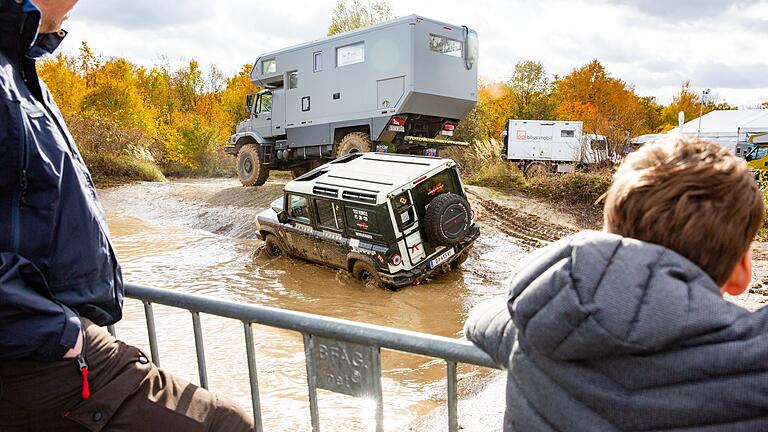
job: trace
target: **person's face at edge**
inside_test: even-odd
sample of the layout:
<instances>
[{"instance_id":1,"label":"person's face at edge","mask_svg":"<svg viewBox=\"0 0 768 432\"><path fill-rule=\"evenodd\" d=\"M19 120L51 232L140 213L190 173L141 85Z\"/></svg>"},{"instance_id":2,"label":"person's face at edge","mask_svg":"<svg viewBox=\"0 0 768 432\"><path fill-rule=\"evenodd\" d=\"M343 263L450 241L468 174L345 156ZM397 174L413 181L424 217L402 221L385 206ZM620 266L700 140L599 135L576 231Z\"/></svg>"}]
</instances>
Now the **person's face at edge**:
<instances>
[{"instance_id":1,"label":"person's face at edge","mask_svg":"<svg viewBox=\"0 0 768 432\"><path fill-rule=\"evenodd\" d=\"M40 34L58 32L62 27L63 22L68 19L71 11L79 0L31 0L41 12L41 21L39 31Z\"/></svg>"}]
</instances>

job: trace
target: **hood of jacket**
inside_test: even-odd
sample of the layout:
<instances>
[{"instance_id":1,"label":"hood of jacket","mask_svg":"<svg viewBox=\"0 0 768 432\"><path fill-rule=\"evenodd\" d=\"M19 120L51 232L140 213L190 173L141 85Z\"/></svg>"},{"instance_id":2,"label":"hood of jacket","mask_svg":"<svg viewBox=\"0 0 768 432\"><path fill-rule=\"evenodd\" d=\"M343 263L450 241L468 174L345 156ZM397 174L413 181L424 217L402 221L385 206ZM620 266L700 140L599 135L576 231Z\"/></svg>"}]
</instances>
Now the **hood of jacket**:
<instances>
[{"instance_id":1,"label":"hood of jacket","mask_svg":"<svg viewBox=\"0 0 768 432\"><path fill-rule=\"evenodd\" d=\"M578 360L630 354L645 354L681 347L715 343L719 340L731 340L740 333L747 333L748 320L740 320L750 313L738 306L723 300L718 286L703 270L681 255L664 247L602 232L586 231L561 240L533 254L511 282L508 300L508 306L521 343L546 356L557 360Z\"/></svg>"}]
</instances>

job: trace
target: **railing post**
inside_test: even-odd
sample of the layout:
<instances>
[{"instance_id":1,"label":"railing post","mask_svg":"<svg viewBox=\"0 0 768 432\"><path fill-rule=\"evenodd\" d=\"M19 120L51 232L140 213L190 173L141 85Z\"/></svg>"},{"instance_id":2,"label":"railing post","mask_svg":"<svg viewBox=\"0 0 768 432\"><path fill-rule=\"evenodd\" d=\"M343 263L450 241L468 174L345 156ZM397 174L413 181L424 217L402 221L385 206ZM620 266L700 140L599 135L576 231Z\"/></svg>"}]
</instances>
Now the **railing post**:
<instances>
[{"instance_id":1,"label":"railing post","mask_svg":"<svg viewBox=\"0 0 768 432\"><path fill-rule=\"evenodd\" d=\"M375 379L373 380L374 392L374 396L376 404L376 414L375 412L376 428L377 432L384 432L383 403L383 399L381 379L381 352L380 347L370 347L372 354L372 368Z\"/></svg>"},{"instance_id":2,"label":"railing post","mask_svg":"<svg viewBox=\"0 0 768 432\"><path fill-rule=\"evenodd\" d=\"M144 308L147 325L148 336L149 340L151 357L152 362L159 367L160 366L160 362L154 317L152 304L148 301L143 301Z\"/></svg>"},{"instance_id":3,"label":"railing post","mask_svg":"<svg viewBox=\"0 0 768 432\"><path fill-rule=\"evenodd\" d=\"M243 322L244 327L247 357L249 371L250 387L253 413L254 417L255 432L263 432L263 427L261 413L257 371L255 359L255 354L253 337L252 324L248 322Z\"/></svg>"},{"instance_id":4,"label":"railing post","mask_svg":"<svg viewBox=\"0 0 768 432\"><path fill-rule=\"evenodd\" d=\"M314 362L313 349L313 339L311 335L303 334L307 373L307 380L309 395L311 422L313 432L320 432L319 417L317 402L316 375L316 370Z\"/></svg>"},{"instance_id":5,"label":"railing post","mask_svg":"<svg viewBox=\"0 0 768 432\"><path fill-rule=\"evenodd\" d=\"M200 320L199 312L193 311L192 310L193 326L198 367L200 382L200 386L208 390L207 370L206 366L201 325Z\"/></svg>"},{"instance_id":6,"label":"railing post","mask_svg":"<svg viewBox=\"0 0 768 432\"><path fill-rule=\"evenodd\" d=\"M458 430L457 409L457 378L456 369L457 365L456 362L448 361L446 362L447 382L447 400L448 410L449 432L455 432Z\"/></svg>"}]
</instances>

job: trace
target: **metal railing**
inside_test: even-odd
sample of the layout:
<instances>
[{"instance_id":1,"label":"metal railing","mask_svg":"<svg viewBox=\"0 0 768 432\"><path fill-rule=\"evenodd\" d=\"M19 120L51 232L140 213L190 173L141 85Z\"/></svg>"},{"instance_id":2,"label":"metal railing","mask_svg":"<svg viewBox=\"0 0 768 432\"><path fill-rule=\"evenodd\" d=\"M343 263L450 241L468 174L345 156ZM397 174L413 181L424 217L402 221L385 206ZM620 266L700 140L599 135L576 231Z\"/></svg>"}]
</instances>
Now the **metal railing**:
<instances>
[{"instance_id":1,"label":"metal railing","mask_svg":"<svg viewBox=\"0 0 768 432\"><path fill-rule=\"evenodd\" d=\"M448 430L457 432L457 363L466 363L491 368L497 368L490 356L468 341L409 331L257 305L251 305L170 290L130 284L125 284L126 297L143 301L152 361L159 366L160 362L153 309L153 303L189 310L192 317L200 387L209 388L200 317L202 313L238 320L243 323L253 413L256 432L263 431L252 323L300 332L303 336L306 363L311 422L313 431L320 431L317 398L317 388L358 397L372 397L376 403L376 431L383 431L383 406L380 353L381 348L439 358L446 361ZM114 327L110 327L110 333L115 334Z\"/></svg>"}]
</instances>

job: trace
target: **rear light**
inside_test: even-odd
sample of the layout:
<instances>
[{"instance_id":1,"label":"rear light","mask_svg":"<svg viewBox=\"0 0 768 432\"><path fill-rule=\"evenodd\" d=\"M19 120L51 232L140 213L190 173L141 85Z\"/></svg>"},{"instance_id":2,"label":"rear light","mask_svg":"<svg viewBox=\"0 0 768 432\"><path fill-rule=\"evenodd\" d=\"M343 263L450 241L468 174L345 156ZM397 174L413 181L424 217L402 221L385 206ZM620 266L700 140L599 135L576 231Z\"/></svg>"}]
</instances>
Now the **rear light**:
<instances>
[{"instance_id":1,"label":"rear light","mask_svg":"<svg viewBox=\"0 0 768 432\"><path fill-rule=\"evenodd\" d=\"M405 124L406 119L403 117L392 117L389 123L390 125L395 126L404 126Z\"/></svg>"},{"instance_id":2,"label":"rear light","mask_svg":"<svg viewBox=\"0 0 768 432\"><path fill-rule=\"evenodd\" d=\"M411 185L415 185L414 186L423 181L427 179L427 176L425 175L420 177L411 183L413 184Z\"/></svg>"},{"instance_id":3,"label":"rear light","mask_svg":"<svg viewBox=\"0 0 768 432\"><path fill-rule=\"evenodd\" d=\"M398 253L393 253L389 258L389 263L393 266L398 266L403 263L402 262L402 258L400 254Z\"/></svg>"},{"instance_id":4,"label":"rear light","mask_svg":"<svg viewBox=\"0 0 768 432\"><path fill-rule=\"evenodd\" d=\"M446 131L454 131L455 129L455 125L453 124L447 123L443 126L443 130Z\"/></svg>"}]
</instances>

